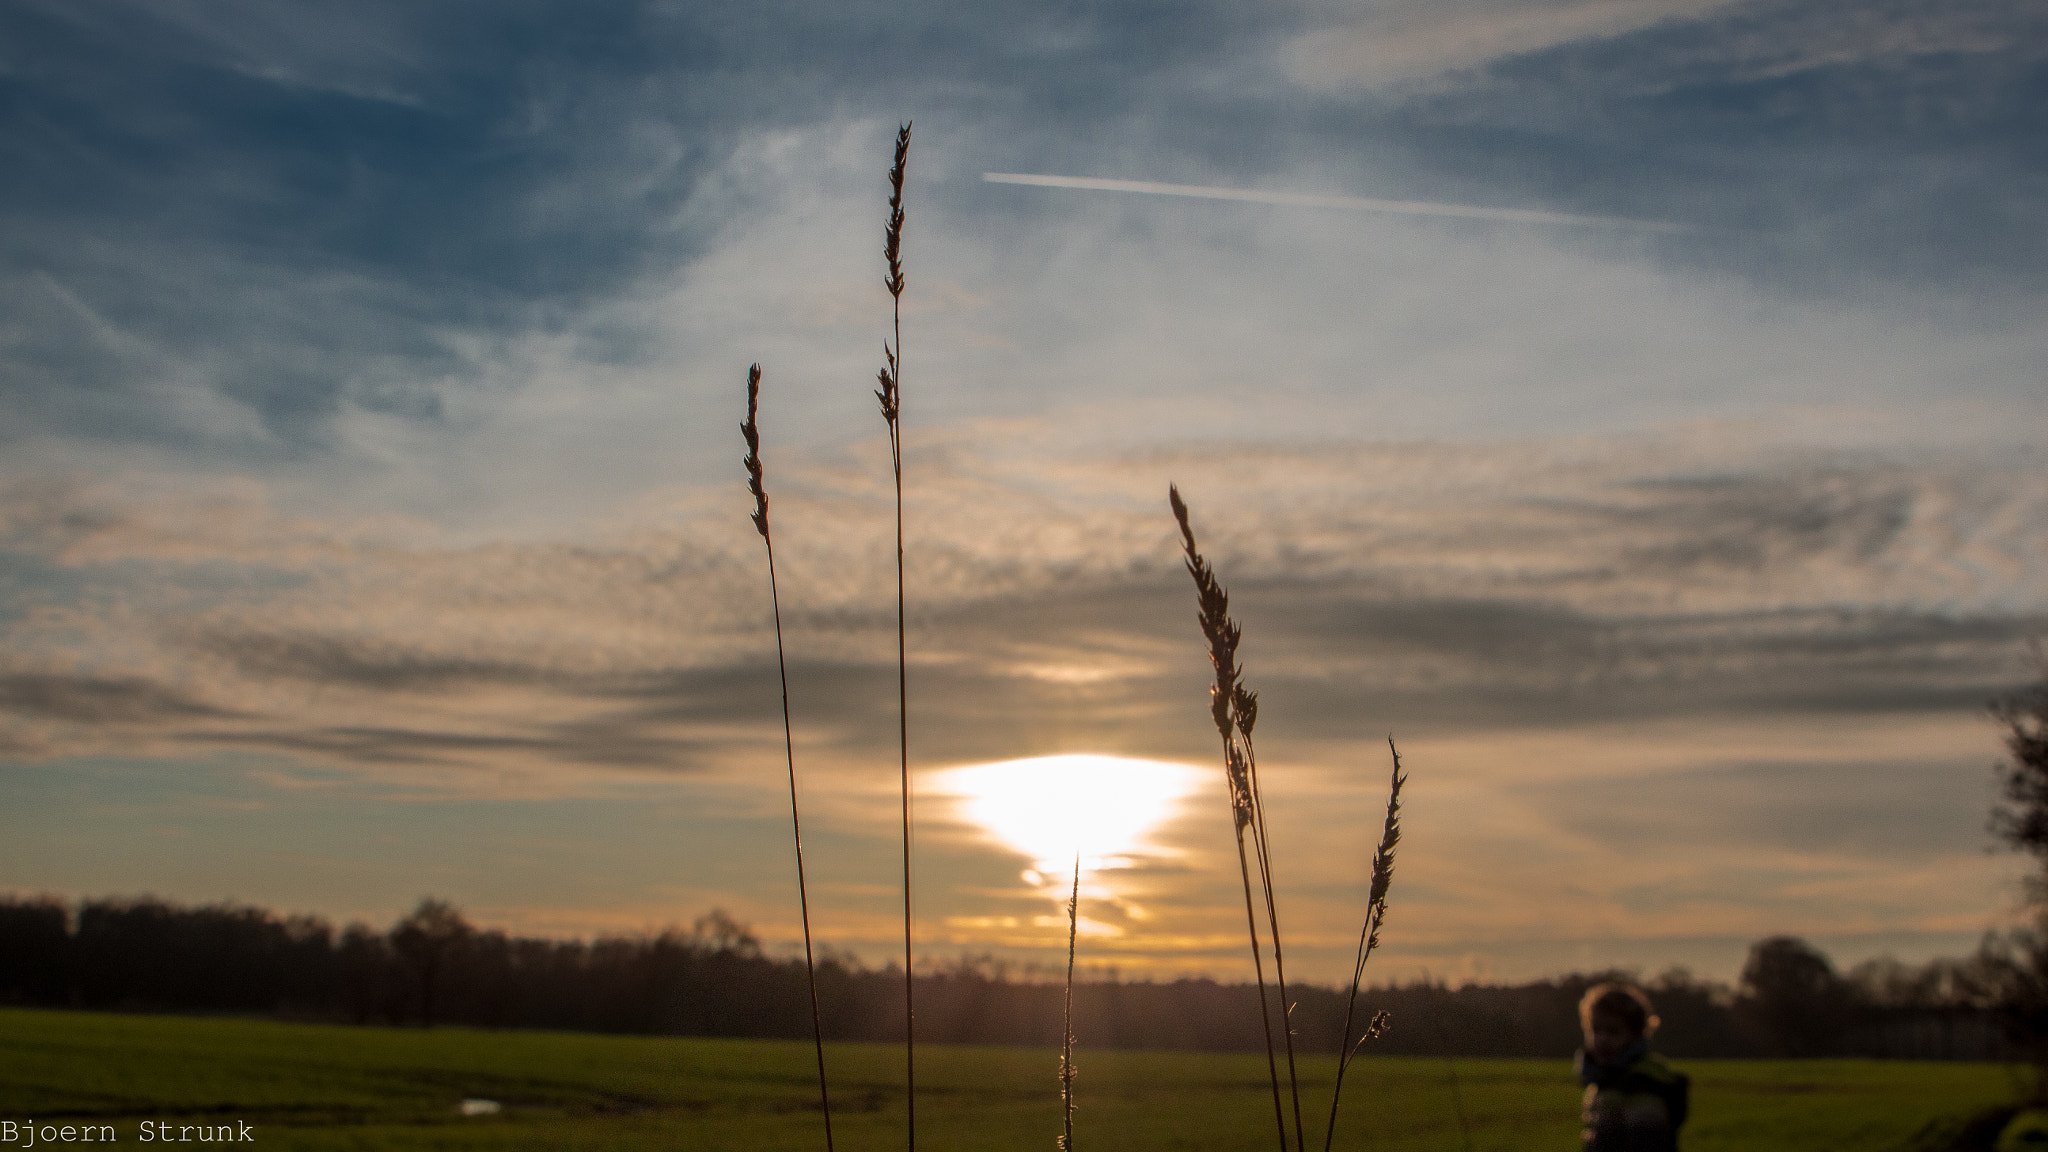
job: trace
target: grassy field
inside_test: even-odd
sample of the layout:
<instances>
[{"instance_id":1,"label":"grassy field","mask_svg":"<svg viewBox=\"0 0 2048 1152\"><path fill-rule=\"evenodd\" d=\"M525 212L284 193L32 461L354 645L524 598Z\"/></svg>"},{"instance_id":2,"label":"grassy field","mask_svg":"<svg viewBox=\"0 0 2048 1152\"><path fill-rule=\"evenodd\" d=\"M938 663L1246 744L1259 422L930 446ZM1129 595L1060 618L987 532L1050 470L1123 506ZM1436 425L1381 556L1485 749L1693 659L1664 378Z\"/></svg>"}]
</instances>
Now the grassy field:
<instances>
[{"instance_id":1,"label":"grassy field","mask_svg":"<svg viewBox=\"0 0 2048 1152\"><path fill-rule=\"evenodd\" d=\"M201 1124L247 1121L262 1147L320 1149L821 1149L809 1046L801 1043L314 1026L258 1021L0 1010L0 1121L113 1125L121 1143L138 1140L143 1121ZM1696 1100L1686 1152L1881 1150L1897 1147L1931 1122L2011 1100L2019 1080L1998 1066L1854 1061L1690 1061ZM1262 1149L1275 1144L1262 1058L1202 1054L1081 1052L1076 1140L1079 1151ZM931 1150L1050 1149L1059 1129L1055 1053L1035 1050L931 1047L920 1057L919 1145ZM1454 1068L1475 1152L1576 1148L1576 1090L1563 1061L1460 1060ZM1353 1067L1339 1147L1462 1152L1448 1064L1431 1058L1370 1058ZM901 1147L900 1049L879 1045L831 1046L837 1146L850 1151ZM1330 1065L1317 1063L1304 1111L1326 1108ZM464 1118L457 1105L471 1096L503 1102L500 1115Z\"/></svg>"}]
</instances>

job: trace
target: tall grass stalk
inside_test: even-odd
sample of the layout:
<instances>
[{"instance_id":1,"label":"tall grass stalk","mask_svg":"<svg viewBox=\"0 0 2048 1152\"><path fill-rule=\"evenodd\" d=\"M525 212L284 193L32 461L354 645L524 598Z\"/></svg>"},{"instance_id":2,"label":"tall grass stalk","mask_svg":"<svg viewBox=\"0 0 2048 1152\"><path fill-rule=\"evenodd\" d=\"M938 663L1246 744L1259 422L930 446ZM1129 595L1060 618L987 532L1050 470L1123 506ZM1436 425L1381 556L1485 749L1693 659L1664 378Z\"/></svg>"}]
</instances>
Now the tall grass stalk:
<instances>
[{"instance_id":1,"label":"tall grass stalk","mask_svg":"<svg viewBox=\"0 0 2048 1152\"><path fill-rule=\"evenodd\" d=\"M1375 851L1367 911L1356 955L1348 993L1339 1059L1325 1141L1325 1152L1329 1152L1333 1140L1346 1069L1357 1049L1385 1028L1385 1013L1376 1014L1355 1044L1352 1037L1358 994L1369 957L1377 946L1384 921L1396 850L1399 840L1400 792L1405 782L1398 749L1390 735L1388 741L1393 763L1390 788L1381 841Z\"/></svg>"},{"instance_id":2,"label":"tall grass stalk","mask_svg":"<svg viewBox=\"0 0 2048 1152\"><path fill-rule=\"evenodd\" d=\"M911 796L907 734L907 654L905 622L902 441L900 424L901 298L905 283L900 254L904 222L903 190L912 125L907 122L900 127L889 177L891 188L884 252L888 269L885 284L893 300L892 345L884 343L886 366L878 371L879 388L876 393L889 433L895 496L898 667L899 675L899 738L901 793L907 1128L908 1149L914 1152L916 1116L911 866Z\"/></svg>"},{"instance_id":3,"label":"tall grass stalk","mask_svg":"<svg viewBox=\"0 0 2048 1152\"><path fill-rule=\"evenodd\" d=\"M1286 1115L1282 1104L1270 1013L1245 837L1255 821L1256 801L1251 778L1251 760L1238 735L1251 726L1242 722L1241 712L1248 708L1254 721L1256 716L1256 695L1243 689L1235 656L1242 630L1228 614L1228 595L1197 548L1186 505L1174 485L1169 487L1169 501L1181 533L1186 566L1197 588L1198 620L1209 645L1215 680L1211 690L1211 716L1221 738L1250 937L1280 1150L1288 1150ZM1261 856L1262 889L1266 887L1269 877Z\"/></svg>"},{"instance_id":4,"label":"tall grass stalk","mask_svg":"<svg viewBox=\"0 0 2048 1152\"><path fill-rule=\"evenodd\" d=\"M747 384L747 418L740 428L748 450L743 462L749 477L749 489L757 503L752 519L766 547L777 648L796 866L804 940L804 948L826 1148L831 1152L834 1146L821 1021L806 884L785 651L769 513L769 500L764 487L757 414L761 375L759 363L750 366Z\"/></svg>"},{"instance_id":5,"label":"tall grass stalk","mask_svg":"<svg viewBox=\"0 0 2048 1152\"><path fill-rule=\"evenodd\" d=\"M1299 1084L1293 1041L1294 1033L1291 1018L1294 1007L1288 992L1267 833L1252 735L1257 715L1257 693L1243 685L1240 679L1233 692L1233 718L1243 745L1252 809L1251 829L1272 946L1277 989L1280 1001L1290 1098L1295 1126L1296 1148L1306 1148L1300 1101Z\"/></svg>"},{"instance_id":6,"label":"tall grass stalk","mask_svg":"<svg viewBox=\"0 0 2048 1152\"><path fill-rule=\"evenodd\" d=\"M1059 1075L1063 1113L1063 1133L1057 1144L1059 1152L1072 1152L1073 1113L1074 1109L1073 1085L1076 1071L1073 1058L1075 1042L1073 1026L1074 979L1078 924L1078 890L1081 868L1081 857L1078 851L1075 858L1073 884L1067 908L1069 919L1069 950L1064 999L1064 1017Z\"/></svg>"}]
</instances>

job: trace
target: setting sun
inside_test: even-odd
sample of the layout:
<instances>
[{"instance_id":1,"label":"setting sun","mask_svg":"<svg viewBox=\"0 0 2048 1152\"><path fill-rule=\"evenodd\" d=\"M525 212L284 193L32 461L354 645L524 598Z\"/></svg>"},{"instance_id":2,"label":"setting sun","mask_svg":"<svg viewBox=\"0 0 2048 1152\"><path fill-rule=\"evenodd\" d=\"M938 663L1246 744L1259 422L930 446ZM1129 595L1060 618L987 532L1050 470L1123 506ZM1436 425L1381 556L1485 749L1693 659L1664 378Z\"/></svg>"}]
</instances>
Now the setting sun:
<instances>
[{"instance_id":1,"label":"setting sun","mask_svg":"<svg viewBox=\"0 0 2048 1152\"><path fill-rule=\"evenodd\" d=\"M1059 875L1069 872L1078 853L1085 868L1092 869L1122 857L1164 853L1151 838L1199 785L1203 773L1187 765L1093 754L1070 754L981 764L946 770L934 776L935 791L957 798L961 817L1031 859L1034 869Z\"/></svg>"}]
</instances>

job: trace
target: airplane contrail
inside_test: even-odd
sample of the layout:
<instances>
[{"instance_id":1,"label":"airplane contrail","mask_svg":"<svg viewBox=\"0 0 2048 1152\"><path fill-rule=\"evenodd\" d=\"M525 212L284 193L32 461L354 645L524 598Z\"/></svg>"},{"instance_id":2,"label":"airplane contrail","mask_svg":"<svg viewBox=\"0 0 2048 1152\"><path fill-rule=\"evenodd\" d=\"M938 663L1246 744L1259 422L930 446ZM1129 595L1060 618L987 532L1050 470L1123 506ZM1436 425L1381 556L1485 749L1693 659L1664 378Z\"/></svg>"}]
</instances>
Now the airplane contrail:
<instances>
[{"instance_id":1,"label":"airplane contrail","mask_svg":"<svg viewBox=\"0 0 2048 1152\"><path fill-rule=\"evenodd\" d=\"M984 182L1059 188L1137 193L1294 206L1488 220L1514 223L1604 227L1671 233L1690 231L1687 225L1652 220L1426 202L1392 200L1126 180L1034 174L984 172Z\"/></svg>"}]
</instances>

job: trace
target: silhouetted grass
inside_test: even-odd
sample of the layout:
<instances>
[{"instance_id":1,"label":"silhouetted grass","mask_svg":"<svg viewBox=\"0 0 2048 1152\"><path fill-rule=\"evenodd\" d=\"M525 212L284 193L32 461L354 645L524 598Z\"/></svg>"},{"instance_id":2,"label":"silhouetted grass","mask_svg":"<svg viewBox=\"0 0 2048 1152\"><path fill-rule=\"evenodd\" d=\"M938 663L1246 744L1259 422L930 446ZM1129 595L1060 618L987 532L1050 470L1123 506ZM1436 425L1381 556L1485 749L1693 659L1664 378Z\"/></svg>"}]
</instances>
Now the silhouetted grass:
<instances>
[{"instance_id":1,"label":"silhouetted grass","mask_svg":"<svg viewBox=\"0 0 2048 1152\"><path fill-rule=\"evenodd\" d=\"M747 384L747 417L741 428L748 452L743 459L756 505L752 518L766 548L777 651L794 846L804 945L804 956L816 1056L819 1094L827 1152L834 1148L829 1093L807 891L785 651L768 502L759 450L758 406L761 378L760 364L750 366Z\"/></svg>"},{"instance_id":2,"label":"silhouetted grass","mask_svg":"<svg viewBox=\"0 0 2048 1152\"><path fill-rule=\"evenodd\" d=\"M899 129L890 176L891 189L884 252L888 269L885 284L892 296L893 347L884 344L886 366L877 373L880 386L876 394L889 432L895 500L895 521L901 799L905 1009L906 1127L908 1148L915 1152L916 1137L914 969L912 935L911 852L912 815L907 730L907 652L905 618L902 443L900 417L901 353L901 299L905 284L900 252L906 213L902 195L912 126L907 122Z\"/></svg>"},{"instance_id":3,"label":"silhouetted grass","mask_svg":"<svg viewBox=\"0 0 2048 1152\"><path fill-rule=\"evenodd\" d=\"M1386 1013L1377 1013L1355 1044L1351 1039L1358 995L1370 955L1377 947L1392 876L1395 850L1399 840L1400 792L1405 782L1398 751L1390 735L1388 742L1393 762L1389 796L1381 839L1375 851L1367 911L1347 992L1346 1011L1341 1035L1340 1052L1324 1148L1328 1152L1334 1138L1345 1073L1359 1046L1383 1032L1387 1024ZM1463 1130L1463 1113L1453 1080L1453 1092Z\"/></svg>"},{"instance_id":4,"label":"silhouetted grass","mask_svg":"<svg viewBox=\"0 0 2048 1152\"><path fill-rule=\"evenodd\" d=\"M1229 615L1228 595L1198 548L1186 506L1176 488L1169 488L1170 503L1181 533L1186 566L1196 585L1200 622L1215 675L1210 709L1222 746L1275 1123L1281 1152L1288 1152L1290 1112L1295 1152L1307 1152L1301 1101L1301 1068L1295 1048L1294 1006L1289 993L1267 822L1260 788L1254 738L1259 696L1245 684L1236 657L1242 629ZM897 135L884 237L885 285L892 298L891 339L886 341L875 394L889 434L895 517L899 759L901 806L904 980L904 1092L907 1147L915 1152L917 1108L915 978L911 860L913 821L909 766L902 411L902 297L906 284L902 255L905 220L904 187L912 125L905 123ZM1374 880L1351 982L1325 1143L1327 1150L1334 1136L1344 1072L1354 1052L1353 1015L1366 962L1379 939L1398 831L1399 790L1403 781L1396 752L1392 789L1382 839L1374 861ZM1077 946L1079 856L1069 905L1069 957L1059 1072L1063 1117L1059 1148L1070 1152L1073 1136L1073 971ZM749 376L749 416L745 425L751 490L756 498L755 524L769 545L771 596L776 596L766 494L761 482L755 410L760 377L757 364ZM785 673L783 694L786 746L789 750L793 827L798 843L800 899L804 906L807 968L811 968L807 896L803 887L800 827ZM1271 949L1282 1038L1277 1048L1259 925L1261 904ZM820 1031L818 1065L830 1148L830 1120ZM1377 1035L1384 1024L1384 1012L1369 1025L1358 1043ZM1282 1097L1278 1061L1283 1050L1287 1069L1286 1102ZM783 653L778 596L776 602L778 658ZM813 977L813 1017L818 1017Z\"/></svg>"},{"instance_id":5,"label":"silhouetted grass","mask_svg":"<svg viewBox=\"0 0 2048 1152\"><path fill-rule=\"evenodd\" d=\"M1212 719L1222 741L1262 1019L1281 1152L1288 1149L1286 1115L1283 1110L1246 849L1246 833L1250 832L1265 909L1280 1003L1296 1149L1305 1151L1306 1141L1300 1105L1300 1075L1294 1046L1293 1005L1286 985L1283 950L1263 803L1259 788L1253 737L1258 711L1258 694L1246 686L1236 657L1243 630L1229 615L1228 594L1197 546L1188 509L1176 486L1169 486L1169 502L1180 531L1185 564L1197 590L1198 620L1208 644L1215 679L1210 691ZM1354 1044L1352 1037L1356 1004L1366 964L1380 937L1399 834L1399 796L1403 783L1399 755L1389 737L1394 764L1383 834L1375 853L1368 907L1352 974L1324 1147L1327 1152L1334 1138L1345 1070L1358 1046L1382 1033L1386 1025L1386 1013L1377 1014Z\"/></svg>"},{"instance_id":6,"label":"silhouetted grass","mask_svg":"<svg viewBox=\"0 0 2048 1152\"><path fill-rule=\"evenodd\" d=\"M1060 1152L1073 1152L1073 1117L1074 1107L1073 1086L1075 1077L1074 1054L1075 1039L1073 1029L1074 979L1078 926L1078 892L1081 869L1081 856L1077 851L1074 867L1073 886L1067 906L1069 925L1068 954L1063 1006L1062 1043L1059 1070L1059 1079L1063 1109L1063 1133L1056 1144Z\"/></svg>"},{"instance_id":7,"label":"silhouetted grass","mask_svg":"<svg viewBox=\"0 0 2048 1152\"><path fill-rule=\"evenodd\" d=\"M1255 825L1257 803L1253 788L1250 757L1242 745L1240 733L1249 731L1256 719L1256 695L1243 688L1235 656L1242 630L1228 613L1228 595L1198 549L1187 508L1175 486L1169 486L1169 500L1182 536L1185 564L1197 588L1198 621L1209 646L1209 654L1215 676L1211 691L1211 717L1221 739L1250 939L1281 1151L1288 1149L1286 1117L1283 1109L1259 936L1246 849L1246 832ZM1297 1100L1298 1133L1298 1087L1292 1074L1289 1079ZM1263 884L1267 871L1263 857L1259 865Z\"/></svg>"}]
</instances>

